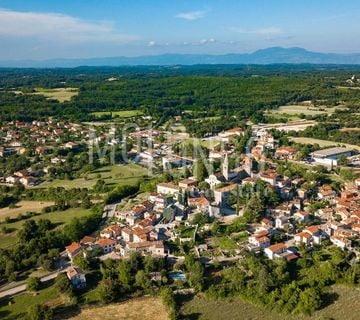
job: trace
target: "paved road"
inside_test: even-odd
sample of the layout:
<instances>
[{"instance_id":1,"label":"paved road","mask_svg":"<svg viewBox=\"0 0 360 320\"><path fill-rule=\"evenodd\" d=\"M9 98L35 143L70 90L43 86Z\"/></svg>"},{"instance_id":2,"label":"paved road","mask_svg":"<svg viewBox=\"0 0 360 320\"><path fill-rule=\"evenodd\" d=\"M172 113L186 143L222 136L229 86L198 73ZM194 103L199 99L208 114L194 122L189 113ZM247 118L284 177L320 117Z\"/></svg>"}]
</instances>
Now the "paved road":
<instances>
[{"instance_id":1,"label":"paved road","mask_svg":"<svg viewBox=\"0 0 360 320\"><path fill-rule=\"evenodd\" d=\"M5 290L6 291L0 291L0 298L2 298L6 296L9 296L14 295L18 293L22 292L26 290L26 284L22 284L22 285L17 286L13 288Z\"/></svg>"}]
</instances>

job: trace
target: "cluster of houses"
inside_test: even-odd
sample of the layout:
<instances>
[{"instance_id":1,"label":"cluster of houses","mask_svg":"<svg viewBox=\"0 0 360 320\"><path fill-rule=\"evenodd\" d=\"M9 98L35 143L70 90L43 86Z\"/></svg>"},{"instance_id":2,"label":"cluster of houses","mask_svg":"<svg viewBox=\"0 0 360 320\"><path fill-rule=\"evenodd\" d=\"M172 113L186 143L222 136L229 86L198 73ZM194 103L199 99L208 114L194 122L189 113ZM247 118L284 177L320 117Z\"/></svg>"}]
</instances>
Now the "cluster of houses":
<instances>
[{"instance_id":1,"label":"cluster of houses","mask_svg":"<svg viewBox=\"0 0 360 320\"><path fill-rule=\"evenodd\" d=\"M205 192L193 176L177 182L164 182L156 184L156 192L150 193L147 199L126 210L119 206L115 211L114 222L101 231L97 237L88 236L66 247L67 254L72 263L78 255L86 256L111 256L117 258L126 258L134 251L145 255L166 256L170 253L166 245L166 240L174 240L180 236L176 231L178 225L190 220L198 212L215 218L227 214L241 215L243 211L238 212L228 204L228 199L241 185L254 185L258 179L267 183L279 196L282 202L279 206L267 209L265 218L259 223L251 226L248 249L262 252L270 259L280 258L292 260L299 258L298 246L311 247L320 245L326 240L339 247L354 250L353 239L360 235L360 179L356 180L339 193L330 186L314 184L317 189L316 199L309 197L309 192L303 185L305 181L300 177L286 177L278 173L276 160L294 160L297 150L290 146L278 146L272 134L260 126L254 132L246 154L239 156L239 164L230 166L230 158L237 153L232 139L244 135L244 129L236 128L219 133L217 138L224 148L209 150L209 161L221 161L220 171L211 173L205 180L211 192ZM0 156L7 156L8 148L19 148L14 152L20 152L21 146L11 146L13 141L21 141L19 129L25 130L38 145L34 152L40 155L47 149L51 141L58 143L69 149L76 149L83 138L92 139L89 131L77 125L62 123L55 123L50 120L46 122L35 121L29 124L20 122L0 128L1 139L8 145L0 150ZM128 153L141 162L156 163L166 170L170 166L191 166L193 159L178 155L173 152L170 144L164 142L162 131L149 129L136 131L129 134L128 139L139 142ZM315 162L334 165L343 156L347 157L352 154L348 149L336 148L329 150L320 150L312 155ZM27 186L35 185L41 173L29 169L16 172L4 179L8 184L19 182ZM78 267L72 266L67 273L74 286L80 288L86 284L85 276ZM61 140L65 132L74 133L74 141ZM66 160L59 156L51 159L52 164L61 164ZM310 210L313 202L320 202L324 204L314 212ZM116 139L110 140L104 134L93 139L106 139L110 144L117 143Z\"/></svg>"},{"instance_id":2,"label":"cluster of houses","mask_svg":"<svg viewBox=\"0 0 360 320\"><path fill-rule=\"evenodd\" d=\"M40 121L24 122L20 121L10 122L0 127L0 137L2 144L0 155L2 157L17 153L23 155L26 151L30 151L40 155L51 153L51 145L64 144L67 148L72 149L77 148L78 144L73 141L66 141L65 136L71 134L75 139L80 140L89 136L90 135L90 131L82 126L83 125L55 121L50 118L46 121ZM34 146L35 144L34 150L27 150L25 141L30 141Z\"/></svg>"},{"instance_id":3,"label":"cluster of houses","mask_svg":"<svg viewBox=\"0 0 360 320\"><path fill-rule=\"evenodd\" d=\"M42 170L35 170L35 171L30 168L29 169L25 169L21 170L15 172L11 175L6 176L5 180L6 184L11 185L13 185L17 183L20 183L25 186L34 186L38 184L39 182L38 178L44 175L44 171Z\"/></svg>"},{"instance_id":4,"label":"cluster of houses","mask_svg":"<svg viewBox=\"0 0 360 320\"><path fill-rule=\"evenodd\" d=\"M299 257L296 246L303 245L307 247L320 245L325 239L337 246L353 250L353 238L358 236L359 223L358 225L359 182L354 186L347 185L345 190L339 194L329 186L316 185L318 191L315 199L309 197L309 191L302 187L305 181L302 177L291 178L282 176L276 172L277 164L274 160L294 160L297 150L290 146L278 146L272 134L261 128L253 133L255 144L242 159L238 167L230 169L229 158L235 151L230 138L244 134L242 129L236 128L219 133L219 138L227 145L224 151L209 150L209 161L221 159L222 163L221 170L210 175L205 179L212 191L212 197L205 196L203 192L199 190L197 181L192 177L179 182L159 183L157 187L157 193L151 194L148 202L152 203L152 209L159 222L178 222L191 218L192 213L201 212L210 216L218 217L233 210L227 203L227 198L240 185L248 184L254 185L257 179L263 180L276 191L283 203L275 208L267 208L267 216L249 237L249 249L254 250L264 249L264 254L271 259L280 257L291 260ZM329 148L318 152L311 155L316 163L337 165L337 160L342 156L348 157L352 155L352 151L344 148ZM146 205L143 204L122 216L129 225L135 225L137 219L143 218L140 207L147 211ZM311 204L315 202L324 202L326 206L319 209L314 213L310 211ZM288 240L278 243L274 243L276 233ZM266 150L273 150L272 160L266 157ZM258 168L260 163L265 168ZM186 193L187 199L183 201ZM241 215L241 211L235 213Z\"/></svg>"},{"instance_id":5,"label":"cluster of houses","mask_svg":"<svg viewBox=\"0 0 360 320\"><path fill-rule=\"evenodd\" d=\"M252 225L251 234L248 240L248 249L257 251L262 250L269 259L281 258L289 260L297 259L299 255L297 247L302 246L309 247L321 245L324 240L328 240L333 244L341 248L356 251L354 240L359 238L360 234L359 222L360 210L360 179L356 179L353 183L346 183L344 190L338 192L329 185L320 185L316 182L312 182L317 189L316 197L310 199L308 191L302 187L304 180L300 177L293 179L280 176L276 171L276 164L265 157L264 152L267 148L275 150L273 158L281 160L288 159L293 160L297 150L289 146L281 147L276 147L273 137L269 133L261 131L256 133L257 144L250 150L253 158L266 164L266 169L258 173L249 171L250 178L244 178L243 183L254 183L256 179L262 179L275 189L283 201L281 205L274 208L267 208L267 216L257 225ZM339 158L343 156L348 157L353 154L352 150L344 148L330 148L316 152L311 155L316 163L331 165L336 165ZM314 201L322 204L315 212L311 212L311 205ZM274 241L280 237L281 241Z\"/></svg>"},{"instance_id":6,"label":"cluster of houses","mask_svg":"<svg viewBox=\"0 0 360 320\"><path fill-rule=\"evenodd\" d=\"M55 121L50 118L46 121L36 121L28 122L16 121L7 123L0 127L0 140L1 144L0 151L0 157L5 158L15 154L24 155L31 157L37 156L43 164L42 168L34 171L30 167L26 169L11 173L5 176L1 177L6 184L11 185L18 183L22 184L27 187L38 185L41 181L40 177L45 175L50 167L56 165L60 165L67 161L65 157L60 155L52 156L55 148L76 152L86 141L90 136L90 130L86 129L81 125L77 124ZM49 159L46 162L47 155Z\"/></svg>"},{"instance_id":7,"label":"cluster of houses","mask_svg":"<svg viewBox=\"0 0 360 320\"><path fill-rule=\"evenodd\" d=\"M318 187L317 197L316 201L323 201L324 205L311 214L308 209L311 202L306 200L300 202L298 197L297 199L281 205L273 209L269 209L267 217L263 219L259 225L254 226L252 233L248 240L250 250L263 250L265 255L270 259L278 258L295 259L300 256L295 247L301 245L307 247L320 246L324 240L328 240L334 245L343 249L347 249L357 253L354 241L360 237L360 179L356 179L355 181L346 185L345 189L339 194L328 185ZM282 235L286 240L282 242L272 244L272 240L276 234ZM304 206L304 210L300 209Z\"/></svg>"}]
</instances>

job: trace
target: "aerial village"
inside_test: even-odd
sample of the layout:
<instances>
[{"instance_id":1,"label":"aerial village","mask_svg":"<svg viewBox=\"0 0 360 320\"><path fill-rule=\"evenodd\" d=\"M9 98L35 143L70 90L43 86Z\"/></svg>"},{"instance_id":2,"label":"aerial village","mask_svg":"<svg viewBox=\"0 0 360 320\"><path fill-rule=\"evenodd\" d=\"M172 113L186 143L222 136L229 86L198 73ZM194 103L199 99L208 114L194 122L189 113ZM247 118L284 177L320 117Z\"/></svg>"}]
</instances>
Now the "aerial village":
<instances>
[{"instance_id":1,"label":"aerial village","mask_svg":"<svg viewBox=\"0 0 360 320\"><path fill-rule=\"evenodd\" d=\"M130 141L130 147L126 151L130 161L161 172L187 172L175 180L173 175L166 181L157 182L151 192L141 193L104 207L104 222L97 234L90 234L66 247L66 253L71 265L67 270L68 277L77 289L87 285L85 275L73 262L77 256L98 256L102 259L126 259L134 251L146 255L166 257L174 263L182 257L173 246L186 244L205 264L239 259L243 250L249 250L273 259L297 260L304 250L315 250L324 244L336 246L357 253L360 228L360 178L350 178L340 187L330 181L324 182L313 173L322 173L330 175L331 171L342 166L356 166L358 162L357 152L341 146L319 149L299 158L299 148L295 145L281 145L273 132L282 132L285 136L288 130L301 130L309 124L305 122L289 126L278 127L257 125L249 129L235 128L221 132L215 137L209 137L206 141L216 141L213 147L209 148L206 161L218 164L217 169L200 175L195 170L197 159L174 151L174 140L167 138L168 132L150 129L133 131L123 139L116 138L115 129L109 133L104 131L92 136L92 130L83 125L51 121L35 121L31 123L17 121L1 126L0 131L3 146L0 150L0 157L5 158L12 154L21 154L32 158L33 165L26 169L9 172L1 178L4 185L20 184L27 188L36 188L66 163L69 152L75 155L87 151L89 143L100 142L109 146L118 146ZM228 234L230 245L219 244L214 238L214 224L232 225L239 219L245 221L243 230ZM246 133L250 141L241 154L237 149L235 142L245 138ZM262 208L251 207L250 203L272 196L272 201L260 201ZM303 166L304 170L298 173L292 166ZM26 146L32 145L33 150L29 150Z\"/></svg>"}]
</instances>

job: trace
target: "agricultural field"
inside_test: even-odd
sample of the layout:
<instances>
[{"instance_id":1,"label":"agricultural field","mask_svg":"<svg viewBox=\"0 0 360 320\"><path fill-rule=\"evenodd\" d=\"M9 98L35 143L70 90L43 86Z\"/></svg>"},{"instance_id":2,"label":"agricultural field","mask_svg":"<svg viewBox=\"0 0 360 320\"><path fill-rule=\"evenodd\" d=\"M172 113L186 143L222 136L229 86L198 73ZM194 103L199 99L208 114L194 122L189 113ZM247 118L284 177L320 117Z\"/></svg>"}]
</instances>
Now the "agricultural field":
<instances>
[{"instance_id":1,"label":"agricultural field","mask_svg":"<svg viewBox=\"0 0 360 320\"><path fill-rule=\"evenodd\" d=\"M354 149L360 151L360 147L355 145L343 143L339 143L332 141L317 139L313 138L301 137L289 137L290 140L296 142L296 143L307 144L311 144L311 145L315 144L319 144L320 147L327 147L341 145L339 146L344 146L348 148Z\"/></svg>"},{"instance_id":2,"label":"agricultural field","mask_svg":"<svg viewBox=\"0 0 360 320\"><path fill-rule=\"evenodd\" d=\"M69 222L72 218L77 217L81 217L89 215L91 212L90 210L81 208L71 208L64 211L58 211L36 215L30 219L36 220L43 219L48 219L59 227ZM0 248L7 247L13 245L16 240L16 233L21 227L25 220L19 220L19 221L7 223L2 223L0 228L5 228L9 231L8 233L0 232Z\"/></svg>"},{"instance_id":3,"label":"agricultural field","mask_svg":"<svg viewBox=\"0 0 360 320\"><path fill-rule=\"evenodd\" d=\"M134 109L135 110L130 110L112 111L105 111L93 112L92 115L94 115L98 117L106 115L112 115L112 118L128 118L143 115L143 111Z\"/></svg>"},{"instance_id":4,"label":"agricultural field","mask_svg":"<svg viewBox=\"0 0 360 320\"><path fill-rule=\"evenodd\" d=\"M310 115L326 114L330 114L334 113L337 109L345 109L341 107L330 107L322 106L318 107L306 105L298 104L300 105L290 105L280 106L278 109L269 111L272 114L278 115L280 114L294 116L301 114Z\"/></svg>"},{"instance_id":5,"label":"agricultural field","mask_svg":"<svg viewBox=\"0 0 360 320\"><path fill-rule=\"evenodd\" d=\"M60 187L71 188L92 188L95 184L98 179L104 179L107 185L134 185L138 183L140 179L147 175L148 172L146 168L143 167L136 164L128 164L124 165L116 165L108 166L100 168L89 174L88 174L86 178L80 178L72 180L62 180L56 179L51 181L47 181L39 185L38 188Z\"/></svg>"},{"instance_id":6,"label":"agricultural field","mask_svg":"<svg viewBox=\"0 0 360 320\"><path fill-rule=\"evenodd\" d=\"M53 205L53 202L39 201L21 201L17 203L16 204L15 208L8 208L8 207L0 209L0 222L4 220L7 217L14 218L19 215L28 212L33 212L40 213L43 208L48 206Z\"/></svg>"},{"instance_id":7,"label":"agricultural field","mask_svg":"<svg viewBox=\"0 0 360 320\"><path fill-rule=\"evenodd\" d=\"M46 96L45 97L48 99L58 100L61 103L66 101L70 101L72 97L76 96L79 92L78 88L58 88L54 89L36 88L34 93L33 94Z\"/></svg>"},{"instance_id":8,"label":"agricultural field","mask_svg":"<svg viewBox=\"0 0 360 320\"><path fill-rule=\"evenodd\" d=\"M196 296L190 300L184 303L181 309L181 313L184 319L209 320L227 319L238 320L306 320L314 319L353 320L357 320L360 313L360 289L340 286L335 286L329 289L328 296L329 304L322 309L316 312L311 316L300 316L279 314L275 312L272 312L250 303L242 301L238 299L219 301L209 300L202 296Z\"/></svg>"},{"instance_id":9,"label":"agricultural field","mask_svg":"<svg viewBox=\"0 0 360 320\"><path fill-rule=\"evenodd\" d=\"M169 319L167 310L166 309L159 298L149 297L144 297L142 298L134 299L121 303L112 304L105 306L82 309L79 315L77 315L69 319L76 320L145 320L150 320L154 319L161 320L167 320Z\"/></svg>"}]
</instances>

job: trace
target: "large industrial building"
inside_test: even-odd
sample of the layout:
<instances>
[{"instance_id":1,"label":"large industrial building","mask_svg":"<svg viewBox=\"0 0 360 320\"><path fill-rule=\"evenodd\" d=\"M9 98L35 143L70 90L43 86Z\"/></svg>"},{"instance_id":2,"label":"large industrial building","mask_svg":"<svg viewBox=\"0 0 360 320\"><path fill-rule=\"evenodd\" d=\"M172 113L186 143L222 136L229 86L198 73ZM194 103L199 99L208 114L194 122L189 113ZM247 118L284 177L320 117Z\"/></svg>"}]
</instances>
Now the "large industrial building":
<instances>
[{"instance_id":1,"label":"large industrial building","mask_svg":"<svg viewBox=\"0 0 360 320\"><path fill-rule=\"evenodd\" d=\"M332 166L330 165L337 166L338 164L338 160L343 156L348 157L352 156L355 152L351 149L342 147L333 147L335 148L330 148L316 151L312 153L312 159L317 163Z\"/></svg>"}]
</instances>

